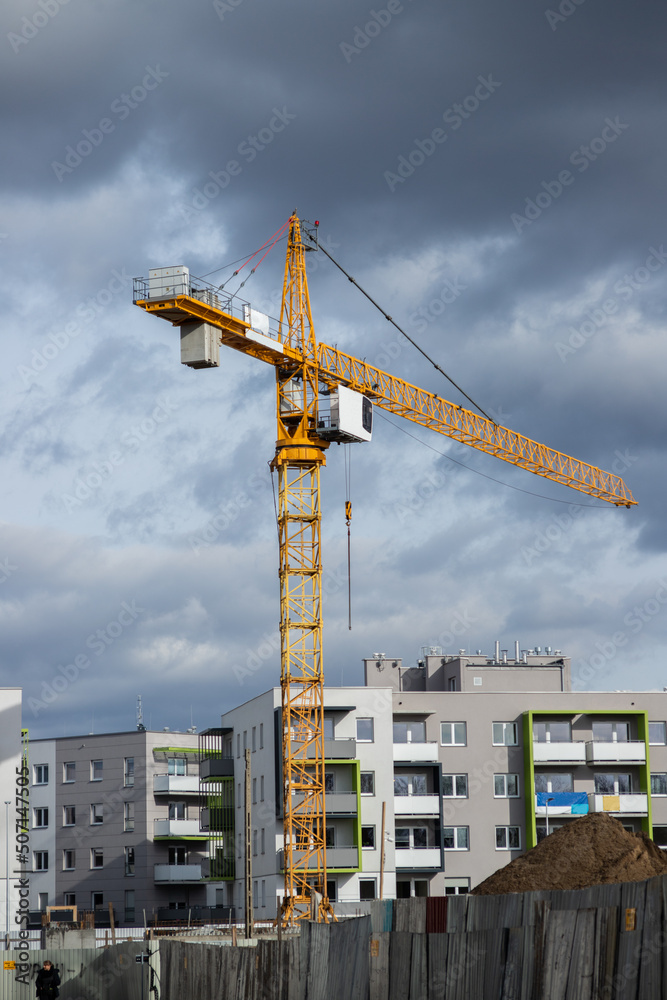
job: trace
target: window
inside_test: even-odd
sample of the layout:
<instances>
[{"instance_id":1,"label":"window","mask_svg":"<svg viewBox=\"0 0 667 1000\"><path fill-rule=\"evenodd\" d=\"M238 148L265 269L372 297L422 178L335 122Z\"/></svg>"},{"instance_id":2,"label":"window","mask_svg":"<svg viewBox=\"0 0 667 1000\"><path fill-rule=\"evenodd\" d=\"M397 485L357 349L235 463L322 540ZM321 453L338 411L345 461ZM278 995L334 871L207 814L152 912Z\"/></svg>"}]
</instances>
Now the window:
<instances>
[{"instance_id":1,"label":"window","mask_svg":"<svg viewBox=\"0 0 667 1000\"><path fill-rule=\"evenodd\" d=\"M335 827L329 826L325 828L325 844L327 848L331 848L335 847Z\"/></svg>"},{"instance_id":2,"label":"window","mask_svg":"<svg viewBox=\"0 0 667 1000\"><path fill-rule=\"evenodd\" d=\"M470 878L445 878L445 895L464 895L469 893L470 889Z\"/></svg>"},{"instance_id":3,"label":"window","mask_svg":"<svg viewBox=\"0 0 667 1000\"><path fill-rule=\"evenodd\" d=\"M253 856L257 856L258 852L258 832L255 828L252 832L252 850Z\"/></svg>"},{"instance_id":4,"label":"window","mask_svg":"<svg viewBox=\"0 0 667 1000\"><path fill-rule=\"evenodd\" d=\"M325 772L325 776L324 788L325 792L335 792L335 772Z\"/></svg>"},{"instance_id":5,"label":"window","mask_svg":"<svg viewBox=\"0 0 667 1000\"><path fill-rule=\"evenodd\" d=\"M465 722L441 722L441 745L446 746L467 746L467 727Z\"/></svg>"},{"instance_id":6,"label":"window","mask_svg":"<svg viewBox=\"0 0 667 1000\"><path fill-rule=\"evenodd\" d=\"M375 775L373 771L368 772L361 772L360 777L360 791L361 795L375 795Z\"/></svg>"},{"instance_id":7,"label":"window","mask_svg":"<svg viewBox=\"0 0 667 1000\"><path fill-rule=\"evenodd\" d=\"M533 723L533 741L540 743L567 743L572 742L572 738L571 725L570 721L564 721L541 721Z\"/></svg>"},{"instance_id":8,"label":"window","mask_svg":"<svg viewBox=\"0 0 667 1000\"><path fill-rule=\"evenodd\" d=\"M133 923L135 920L135 890L125 890L124 897L124 911L125 909L124 918L126 923Z\"/></svg>"},{"instance_id":9,"label":"window","mask_svg":"<svg viewBox=\"0 0 667 1000\"><path fill-rule=\"evenodd\" d=\"M653 839L657 846L667 850L667 826L653 826Z\"/></svg>"},{"instance_id":10,"label":"window","mask_svg":"<svg viewBox=\"0 0 667 1000\"><path fill-rule=\"evenodd\" d=\"M632 790L632 779L629 773L616 774L612 773L594 773L595 791L596 794L607 795L616 795L631 794Z\"/></svg>"},{"instance_id":11,"label":"window","mask_svg":"<svg viewBox=\"0 0 667 1000\"><path fill-rule=\"evenodd\" d=\"M362 848L373 849L375 848L375 826L361 826L361 844Z\"/></svg>"},{"instance_id":12,"label":"window","mask_svg":"<svg viewBox=\"0 0 667 1000\"><path fill-rule=\"evenodd\" d=\"M258 907L258 881L254 879L253 884L253 907L256 908Z\"/></svg>"},{"instance_id":13,"label":"window","mask_svg":"<svg viewBox=\"0 0 667 1000\"><path fill-rule=\"evenodd\" d=\"M359 881L360 901L373 900L376 898L376 884L375 879L360 879Z\"/></svg>"},{"instance_id":14,"label":"window","mask_svg":"<svg viewBox=\"0 0 667 1000\"><path fill-rule=\"evenodd\" d=\"M35 851L33 856L34 860L34 871L48 871L48 851Z\"/></svg>"},{"instance_id":15,"label":"window","mask_svg":"<svg viewBox=\"0 0 667 1000\"><path fill-rule=\"evenodd\" d=\"M520 827L516 826L497 826L495 830L496 850L521 850Z\"/></svg>"},{"instance_id":16,"label":"window","mask_svg":"<svg viewBox=\"0 0 667 1000\"><path fill-rule=\"evenodd\" d=\"M103 823L103 807L102 803L96 803L90 805L90 821L91 825L98 825Z\"/></svg>"},{"instance_id":17,"label":"window","mask_svg":"<svg viewBox=\"0 0 667 1000\"><path fill-rule=\"evenodd\" d=\"M257 748L256 741L256 726L252 726L252 738L251 742L252 752L255 752Z\"/></svg>"},{"instance_id":18,"label":"window","mask_svg":"<svg viewBox=\"0 0 667 1000\"><path fill-rule=\"evenodd\" d=\"M327 880L326 886L327 890L327 896L331 902L336 902L337 898L337 884L336 880Z\"/></svg>"},{"instance_id":19,"label":"window","mask_svg":"<svg viewBox=\"0 0 667 1000\"><path fill-rule=\"evenodd\" d=\"M44 828L48 827L49 812L47 807L38 807L34 809L33 822L33 828Z\"/></svg>"},{"instance_id":20,"label":"window","mask_svg":"<svg viewBox=\"0 0 667 1000\"><path fill-rule=\"evenodd\" d=\"M592 725L593 742L629 742L629 724L626 722L599 722L595 721Z\"/></svg>"},{"instance_id":21,"label":"window","mask_svg":"<svg viewBox=\"0 0 667 1000\"><path fill-rule=\"evenodd\" d=\"M506 798L519 796L519 778L518 774L504 774L494 774L494 797Z\"/></svg>"},{"instance_id":22,"label":"window","mask_svg":"<svg viewBox=\"0 0 667 1000\"><path fill-rule=\"evenodd\" d=\"M428 897L429 893L428 891L429 885L428 881L423 879L402 879L397 881L396 886L396 894L397 898L409 898L413 897L424 898Z\"/></svg>"},{"instance_id":23,"label":"window","mask_svg":"<svg viewBox=\"0 0 667 1000\"><path fill-rule=\"evenodd\" d=\"M547 772L535 774L535 789L536 793L572 793L574 789L573 775L570 773Z\"/></svg>"},{"instance_id":24,"label":"window","mask_svg":"<svg viewBox=\"0 0 667 1000\"><path fill-rule=\"evenodd\" d=\"M103 892L91 892L91 909L99 909L103 907L104 903Z\"/></svg>"},{"instance_id":25,"label":"window","mask_svg":"<svg viewBox=\"0 0 667 1000\"><path fill-rule=\"evenodd\" d=\"M74 826L76 822L76 810L74 805L68 805L63 807L63 826Z\"/></svg>"},{"instance_id":26,"label":"window","mask_svg":"<svg viewBox=\"0 0 667 1000\"><path fill-rule=\"evenodd\" d=\"M241 752L241 737L240 733L238 734L237 735L237 758L240 758Z\"/></svg>"},{"instance_id":27,"label":"window","mask_svg":"<svg viewBox=\"0 0 667 1000\"><path fill-rule=\"evenodd\" d=\"M90 852L90 865L91 869L98 869L103 868L103 849L99 848L92 848Z\"/></svg>"},{"instance_id":28,"label":"window","mask_svg":"<svg viewBox=\"0 0 667 1000\"><path fill-rule=\"evenodd\" d=\"M252 803L255 804L257 803L257 778L253 776L252 781Z\"/></svg>"},{"instance_id":29,"label":"window","mask_svg":"<svg viewBox=\"0 0 667 1000\"><path fill-rule=\"evenodd\" d=\"M75 869L76 865L75 850L63 850L63 871L71 870Z\"/></svg>"},{"instance_id":30,"label":"window","mask_svg":"<svg viewBox=\"0 0 667 1000\"><path fill-rule=\"evenodd\" d=\"M422 774L396 774L394 778L394 793L396 796L419 795L427 795L427 782L426 775Z\"/></svg>"},{"instance_id":31,"label":"window","mask_svg":"<svg viewBox=\"0 0 667 1000\"><path fill-rule=\"evenodd\" d=\"M134 802L128 802L130 801L124 803L124 832L134 832Z\"/></svg>"},{"instance_id":32,"label":"window","mask_svg":"<svg viewBox=\"0 0 667 1000\"><path fill-rule=\"evenodd\" d=\"M334 721L333 717L329 715L325 715L323 719L323 736L325 740L334 740Z\"/></svg>"},{"instance_id":33,"label":"window","mask_svg":"<svg viewBox=\"0 0 667 1000\"><path fill-rule=\"evenodd\" d=\"M248 736L247 731L243 731L243 748L244 754L247 749L248 745L247 734Z\"/></svg>"},{"instance_id":34,"label":"window","mask_svg":"<svg viewBox=\"0 0 667 1000\"><path fill-rule=\"evenodd\" d=\"M237 783L237 808L241 808L242 803L241 788L241 782Z\"/></svg>"},{"instance_id":35,"label":"window","mask_svg":"<svg viewBox=\"0 0 667 1000\"><path fill-rule=\"evenodd\" d=\"M75 782L75 772L76 766L75 762L65 762L63 765L63 783Z\"/></svg>"},{"instance_id":36,"label":"window","mask_svg":"<svg viewBox=\"0 0 667 1000\"><path fill-rule=\"evenodd\" d=\"M90 765L90 781L101 781L103 777L103 760L91 760Z\"/></svg>"},{"instance_id":37,"label":"window","mask_svg":"<svg viewBox=\"0 0 667 1000\"><path fill-rule=\"evenodd\" d=\"M466 825L462 827L443 827L443 838L445 850L469 850L469 829Z\"/></svg>"},{"instance_id":38,"label":"window","mask_svg":"<svg viewBox=\"0 0 667 1000\"><path fill-rule=\"evenodd\" d=\"M467 774L450 775L443 775L442 782L442 793L443 797L455 797L466 798L468 793L468 787Z\"/></svg>"},{"instance_id":39,"label":"window","mask_svg":"<svg viewBox=\"0 0 667 1000\"><path fill-rule=\"evenodd\" d=\"M424 743L426 740L426 727L424 721L393 721L393 741L396 744L411 743Z\"/></svg>"},{"instance_id":40,"label":"window","mask_svg":"<svg viewBox=\"0 0 667 1000\"><path fill-rule=\"evenodd\" d=\"M265 853L265 828L261 828L260 844L261 854L264 855Z\"/></svg>"},{"instance_id":41,"label":"window","mask_svg":"<svg viewBox=\"0 0 667 1000\"><path fill-rule=\"evenodd\" d=\"M264 746L264 724L260 722L260 735L259 733L260 738L260 742L259 744L261 750Z\"/></svg>"},{"instance_id":42,"label":"window","mask_svg":"<svg viewBox=\"0 0 667 1000\"><path fill-rule=\"evenodd\" d=\"M125 876L134 876L135 872L135 849L132 845L124 848L125 864Z\"/></svg>"},{"instance_id":43,"label":"window","mask_svg":"<svg viewBox=\"0 0 667 1000\"><path fill-rule=\"evenodd\" d=\"M75 907L76 903L76 897L75 893L64 893L63 901L65 906Z\"/></svg>"},{"instance_id":44,"label":"window","mask_svg":"<svg viewBox=\"0 0 667 1000\"><path fill-rule=\"evenodd\" d=\"M664 722L649 722L648 726L649 730L649 745L663 745L667 744L667 724Z\"/></svg>"},{"instance_id":45,"label":"window","mask_svg":"<svg viewBox=\"0 0 667 1000\"><path fill-rule=\"evenodd\" d=\"M492 724L492 737L493 745L508 746L514 746L518 745L517 728L517 724L512 722L497 722Z\"/></svg>"},{"instance_id":46,"label":"window","mask_svg":"<svg viewBox=\"0 0 667 1000\"><path fill-rule=\"evenodd\" d=\"M186 806L185 802L169 802L169 820L186 820Z\"/></svg>"},{"instance_id":47,"label":"window","mask_svg":"<svg viewBox=\"0 0 667 1000\"><path fill-rule=\"evenodd\" d=\"M409 827L405 828L395 828L395 846L397 850L414 849L425 849L428 845L428 830L424 827Z\"/></svg>"},{"instance_id":48,"label":"window","mask_svg":"<svg viewBox=\"0 0 667 1000\"><path fill-rule=\"evenodd\" d=\"M261 907L264 908L266 907L266 881L262 879L261 884Z\"/></svg>"},{"instance_id":49,"label":"window","mask_svg":"<svg viewBox=\"0 0 667 1000\"><path fill-rule=\"evenodd\" d=\"M186 763L185 759L172 758L168 758L168 774L176 776L185 776L187 772Z\"/></svg>"},{"instance_id":50,"label":"window","mask_svg":"<svg viewBox=\"0 0 667 1000\"><path fill-rule=\"evenodd\" d=\"M667 796L667 773L652 773L650 777L651 785L651 795L656 796Z\"/></svg>"},{"instance_id":51,"label":"window","mask_svg":"<svg viewBox=\"0 0 667 1000\"><path fill-rule=\"evenodd\" d=\"M169 865L185 865L187 862L187 852L185 847L170 846L168 853L168 861Z\"/></svg>"},{"instance_id":52,"label":"window","mask_svg":"<svg viewBox=\"0 0 667 1000\"><path fill-rule=\"evenodd\" d=\"M264 783L265 779L263 774L260 777L260 801L264 801L265 789Z\"/></svg>"},{"instance_id":53,"label":"window","mask_svg":"<svg viewBox=\"0 0 667 1000\"><path fill-rule=\"evenodd\" d=\"M456 691L456 677L452 677L448 678L448 690L451 691Z\"/></svg>"},{"instance_id":54,"label":"window","mask_svg":"<svg viewBox=\"0 0 667 1000\"><path fill-rule=\"evenodd\" d=\"M374 722L373 718L357 718L357 742L374 742Z\"/></svg>"},{"instance_id":55,"label":"window","mask_svg":"<svg viewBox=\"0 0 667 1000\"><path fill-rule=\"evenodd\" d=\"M127 757L124 762L124 787L133 787L135 774L134 767L134 757Z\"/></svg>"},{"instance_id":56,"label":"window","mask_svg":"<svg viewBox=\"0 0 667 1000\"><path fill-rule=\"evenodd\" d=\"M48 764L40 764L34 766L34 774L33 783L36 785L44 785L48 783Z\"/></svg>"}]
</instances>

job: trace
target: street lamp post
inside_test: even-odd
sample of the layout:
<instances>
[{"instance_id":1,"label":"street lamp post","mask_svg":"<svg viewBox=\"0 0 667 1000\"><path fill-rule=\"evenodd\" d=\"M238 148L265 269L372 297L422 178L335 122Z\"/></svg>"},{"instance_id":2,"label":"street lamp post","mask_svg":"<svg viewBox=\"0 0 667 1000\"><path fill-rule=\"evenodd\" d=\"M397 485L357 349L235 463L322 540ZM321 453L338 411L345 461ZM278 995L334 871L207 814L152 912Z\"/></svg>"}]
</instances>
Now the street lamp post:
<instances>
[{"instance_id":1,"label":"street lamp post","mask_svg":"<svg viewBox=\"0 0 667 1000\"><path fill-rule=\"evenodd\" d=\"M549 821L548 810L549 802L554 801L554 797L550 797L545 800L545 823L546 831L545 836L548 837L549 835Z\"/></svg>"}]
</instances>

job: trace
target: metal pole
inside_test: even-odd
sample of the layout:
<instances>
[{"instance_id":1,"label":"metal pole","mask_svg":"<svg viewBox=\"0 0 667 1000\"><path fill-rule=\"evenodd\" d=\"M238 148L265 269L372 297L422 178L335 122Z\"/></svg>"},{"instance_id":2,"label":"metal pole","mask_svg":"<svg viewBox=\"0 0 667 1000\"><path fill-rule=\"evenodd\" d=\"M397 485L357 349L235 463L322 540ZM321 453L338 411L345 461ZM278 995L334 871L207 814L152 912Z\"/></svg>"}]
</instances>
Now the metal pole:
<instances>
[{"instance_id":1,"label":"metal pole","mask_svg":"<svg viewBox=\"0 0 667 1000\"><path fill-rule=\"evenodd\" d=\"M385 826L386 806L386 802L382 801L382 806L381 833L381 845L380 868L380 875L379 898L381 901L383 898L383 885L384 877L385 855Z\"/></svg>"},{"instance_id":2,"label":"metal pole","mask_svg":"<svg viewBox=\"0 0 667 1000\"><path fill-rule=\"evenodd\" d=\"M252 884L251 823L251 750L246 748L245 753L245 874L245 936L247 940L253 937L253 905Z\"/></svg>"},{"instance_id":3,"label":"metal pole","mask_svg":"<svg viewBox=\"0 0 667 1000\"><path fill-rule=\"evenodd\" d=\"M549 801L553 801L553 798L547 798L545 801L545 807L546 829L546 837L550 836L549 835L549 829L548 808Z\"/></svg>"},{"instance_id":4,"label":"metal pole","mask_svg":"<svg viewBox=\"0 0 667 1000\"><path fill-rule=\"evenodd\" d=\"M9 807L11 800L4 800L6 809L5 836L6 834L6 948L9 949L9 911L10 907L9 900Z\"/></svg>"}]
</instances>

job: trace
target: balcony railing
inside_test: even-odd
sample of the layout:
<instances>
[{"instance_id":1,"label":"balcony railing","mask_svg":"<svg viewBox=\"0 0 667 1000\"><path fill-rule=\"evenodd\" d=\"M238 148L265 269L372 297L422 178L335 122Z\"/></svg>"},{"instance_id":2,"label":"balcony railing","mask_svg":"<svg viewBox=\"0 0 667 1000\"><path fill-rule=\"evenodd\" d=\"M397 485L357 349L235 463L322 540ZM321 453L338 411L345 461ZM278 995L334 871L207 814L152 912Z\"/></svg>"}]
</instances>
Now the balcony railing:
<instances>
[{"instance_id":1,"label":"balcony railing","mask_svg":"<svg viewBox=\"0 0 667 1000\"><path fill-rule=\"evenodd\" d=\"M646 746L644 741L610 742L589 741L586 745L586 759L589 764L622 762L627 763L638 763L642 764L646 762Z\"/></svg>"},{"instance_id":2,"label":"balcony railing","mask_svg":"<svg viewBox=\"0 0 667 1000\"><path fill-rule=\"evenodd\" d=\"M584 763L586 759L586 745L585 741L565 742L541 742L533 741L533 758L535 763L564 762L575 762Z\"/></svg>"},{"instance_id":3,"label":"balcony railing","mask_svg":"<svg viewBox=\"0 0 667 1000\"><path fill-rule=\"evenodd\" d=\"M200 777L202 781L214 781L217 779L234 776L234 759L230 757L220 758L213 757L204 759L200 763Z\"/></svg>"},{"instance_id":4,"label":"balcony railing","mask_svg":"<svg viewBox=\"0 0 667 1000\"><path fill-rule=\"evenodd\" d=\"M155 819L154 824L153 837L165 837L184 838L194 837L206 839L206 833L200 830L199 819Z\"/></svg>"},{"instance_id":5,"label":"balcony railing","mask_svg":"<svg viewBox=\"0 0 667 1000\"><path fill-rule=\"evenodd\" d=\"M195 775L177 775L159 774L154 776L154 793L194 794L198 794L199 790L199 777Z\"/></svg>"},{"instance_id":6,"label":"balcony railing","mask_svg":"<svg viewBox=\"0 0 667 1000\"><path fill-rule=\"evenodd\" d=\"M356 750L356 739L324 739L324 753L325 759L355 759L357 755ZM313 758L315 755L315 747L313 746L308 749L308 758Z\"/></svg>"},{"instance_id":7,"label":"balcony railing","mask_svg":"<svg viewBox=\"0 0 667 1000\"><path fill-rule=\"evenodd\" d=\"M441 865L441 853L439 848L428 847L426 848L398 848L395 852L395 858L396 870L420 870L440 869Z\"/></svg>"},{"instance_id":8,"label":"balcony railing","mask_svg":"<svg viewBox=\"0 0 667 1000\"><path fill-rule=\"evenodd\" d=\"M154 864L154 882L161 882L178 883L189 882L199 882L202 877L202 864Z\"/></svg>"},{"instance_id":9,"label":"balcony railing","mask_svg":"<svg viewBox=\"0 0 667 1000\"><path fill-rule=\"evenodd\" d=\"M435 817L439 816L440 810L440 803L439 796L430 794L418 795L394 795L394 812L396 816L431 816Z\"/></svg>"},{"instance_id":10,"label":"balcony railing","mask_svg":"<svg viewBox=\"0 0 667 1000\"><path fill-rule=\"evenodd\" d=\"M393 758L394 762L422 763L434 763L438 761L438 744L435 742L405 742L405 743L393 743Z\"/></svg>"},{"instance_id":11,"label":"balcony railing","mask_svg":"<svg viewBox=\"0 0 667 1000\"><path fill-rule=\"evenodd\" d=\"M593 793L588 795L590 812L606 812L614 814L644 816L648 815L648 797L646 793L611 795L605 795Z\"/></svg>"},{"instance_id":12,"label":"balcony railing","mask_svg":"<svg viewBox=\"0 0 667 1000\"><path fill-rule=\"evenodd\" d=\"M343 868L359 870L359 849L355 846L351 845L349 846L343 846L327 847L326 852L326 857L327 871ZM284 850L278 851L278 862L280 871L284 870ZM302 861L304 851L293 851L293 857L295 861ZM315 856L312 861L312 866L314 870L317 863Z\"/></svg>"}]
</instances>

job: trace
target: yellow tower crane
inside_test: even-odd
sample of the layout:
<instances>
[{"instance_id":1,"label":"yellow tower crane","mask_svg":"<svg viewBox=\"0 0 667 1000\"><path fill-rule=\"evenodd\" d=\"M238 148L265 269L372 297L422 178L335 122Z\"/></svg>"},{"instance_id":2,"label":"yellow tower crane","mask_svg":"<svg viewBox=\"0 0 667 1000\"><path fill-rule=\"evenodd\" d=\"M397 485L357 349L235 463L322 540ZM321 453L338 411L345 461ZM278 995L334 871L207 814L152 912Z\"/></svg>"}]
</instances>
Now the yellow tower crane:
<instances>
[{"instance_id":1,"label":"yellow tower crane","mask_svg":"<svg viewBox=\"0 0 667 1000\"><path fill-rule=\"evenodd\" d=\"M621 507L636 504L621 478L547 447L316 340L310 308L305 261L306 252L317 248L316 229L307 230L294 213L278 233L287 230L287 251L280 320L276 325L270 318L239 299L190 276L185 266L150 269L148 279L135 279L134 303L181 328L181 362L195 368L218 366L221 343L275 366L277 390L277 442L271 466L277 471L279 487L278 509L280 602L284 864L285 885L282 918L285 923L310 917L317 899L317 919L328 920L334 916L326 891L322 633L320 472L330 441L370 441L374 405L539 475Z\"/></svg>"}]
</instances>

